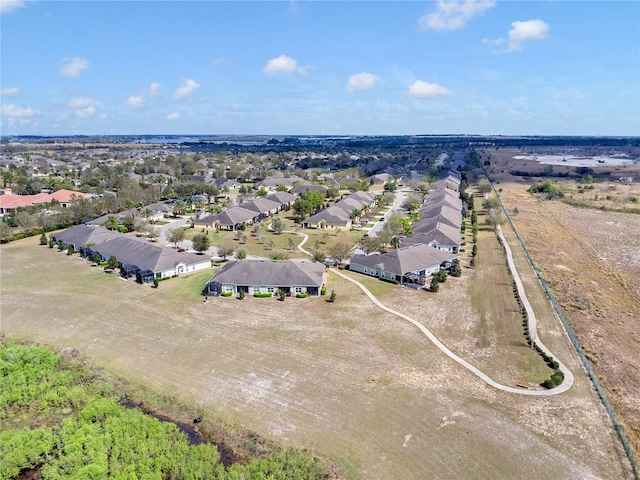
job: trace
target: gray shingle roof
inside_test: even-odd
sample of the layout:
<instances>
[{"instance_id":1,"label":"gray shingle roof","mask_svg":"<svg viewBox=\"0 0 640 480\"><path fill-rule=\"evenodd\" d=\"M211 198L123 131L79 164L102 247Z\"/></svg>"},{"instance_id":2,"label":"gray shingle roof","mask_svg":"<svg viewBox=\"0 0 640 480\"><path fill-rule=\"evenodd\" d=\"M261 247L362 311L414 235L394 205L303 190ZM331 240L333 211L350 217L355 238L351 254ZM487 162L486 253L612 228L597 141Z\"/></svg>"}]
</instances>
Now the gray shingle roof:
<instances>
[{"instance_id":1,"label":"gray shingle roof","mask_svg":"<svg viewBox=\"0 0 640 480\"><path fill-rule=\"evenodd\" d=\"M286 286L321 286L323 282L323 277L325 270L324 264L307 261L279 260L241 260L229 262L212 277L210 281L225 284L281 287Z\"/></svg>"},{"instance_id":2,"label":"gray shingle roof","mask_svg":"<svg viewBox=\"0 0 640 480\"><path fill-rule=\"evenodd\" d=\"M440 265L446 261L451 261L457 257L457 255L439 250L426 244L415 244L402 247L383 254L359 255L353 256L350 263L370 267L376 267L388 272L398 275L404 275L408 273L424 270Z\"/></svg>"},{"instance_id":3,"label":"gray shingle roof","mask_svg":"<svg viewBox=\"0 0 640 480\"><path fill-rule=\"evenodd\" d=\"M439 245L448 246L459 246L461 242L461 234L460 229L443 223L438 223L431 230L419 232L402 240L402 244L416 244L414 243L426 244L434 242Z\"/></svg>"},{"instance_id":4,"label":"gray shingle roof","mask_svg":"<svg viewBox=\"0 0 640 480\"><path fill-rule=\"evenodd\" d=\"M53 235L56 241L62 240L66 244L72 244L78 247L91 243L97 244L116 237L121 236L121 234L117 232L109 230L105 227L93 225L78 225Z\"/></svg>"}]
</instances>

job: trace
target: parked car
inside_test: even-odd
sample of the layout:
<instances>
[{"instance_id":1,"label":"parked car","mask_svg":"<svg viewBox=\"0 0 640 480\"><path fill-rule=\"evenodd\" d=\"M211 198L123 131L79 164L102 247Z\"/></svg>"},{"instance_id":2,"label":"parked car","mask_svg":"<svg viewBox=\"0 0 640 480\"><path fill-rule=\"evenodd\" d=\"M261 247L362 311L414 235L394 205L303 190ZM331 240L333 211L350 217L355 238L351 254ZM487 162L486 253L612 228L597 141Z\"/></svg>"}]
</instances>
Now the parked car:
<instances>
[{"instance_id":1,"label":"parked car","mask_svg":"<svg viewBox=\"0 0 640 480\"><path fill-rule=\"evenodd\" d=\"M382 222L386 219L384 217L380 217L379 221Z\"/></svg>"}]
</instances>

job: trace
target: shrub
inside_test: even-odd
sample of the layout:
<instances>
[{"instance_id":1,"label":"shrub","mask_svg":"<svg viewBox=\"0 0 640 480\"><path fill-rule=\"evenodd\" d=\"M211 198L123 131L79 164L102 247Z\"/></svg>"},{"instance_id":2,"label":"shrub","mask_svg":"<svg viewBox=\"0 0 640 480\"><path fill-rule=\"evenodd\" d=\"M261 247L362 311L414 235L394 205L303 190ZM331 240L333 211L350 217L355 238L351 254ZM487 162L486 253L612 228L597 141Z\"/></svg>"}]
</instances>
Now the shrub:
<instances>
[{"instance_id":1,"label":"shrub","mask_svg":"<svg viewBox=\"0 0 640 480\"><path fill-rule=\"evenodd\" d=\"M323 286L321 288L321 295L325 295L326 293L326 288L327 287Z\"/></svg>"},{"instance_id":2,"label":"shrub","mask_svg":"<svg viewBox=\"0 0 640 480\"><path fill-rule=\"evenodd\" d=\"M335 302L337 296L334 290L333 289L328 300L328 302L332 303Z\"/></svg>"},{"instance_id":3,"label":"shrub","mask_svg":"<svg viewBox=\"0 0 640 480\"><path fill-rule=\"evenodd\" d=\"M277 294L279 298L277 299L280 301L284 301L286 298L286 294L284 290L282 289L278 289Z\"/></svg>"},{"instance_id":4,"label":"shrub","mask_svg":"<svg viewBox=\"0 0 640 480\"><path fill-rule=\"evenodd\" d=\"M256 298L269 298L273 296L273 294L271 293L263 293L257 292L252 295Z\"/></svg>"},{"instance_id":5,"label":"shrub","mask_svg":"<svg viewBox=\"0 0 640 480\"><path fill-rule=\"evenodd\" d=\"M436 292L439 290L439 286L440 282L436 276L433 276L430 285L430 291L432 292Z\"/></svg>"},{"instance_id":6,"label":"shrub","mask_svg":"<svg viewBox=\"0 0 640 480\"><path fill-rule=\"evenodd\" d=\"M304 292L306 293L300 293L296 294L296 298L306 298L308 297L308 293Z\"/></svg>"},{"instance_id":7,"label":"shrub","mask_svg":"<svg viewBox=\"0 0 640 480\"><path fill-rule=\"evenodd\" d=\"M154 278L153 283L153 288L156 288L156 290L159 286L159 280L158 278Z\"/></svg>"},{"instance_id":8,"label":"shrub","mask_svg":"<svg viewBox=\"0 0 640 480\"><path fill-rule=\"evenodd\" d=\"M238 294L238 298L239 300L243 300L245 298L245 294L244 290L241 290Z\"/></svg>"},{"instance_id":9,"label":"shrub","mask_svg":"<svg viewBox=\"0 0 640 480\"><path fill-rule=\"evenodd\" d=\"M379 277L380 280L385 282L390 283L397 285L400 283L398 280L388 278L384 277Z\"/></svg>"},{"instance_id":10,"label":"shrub","mask_svg":"<svg viewBox=\"0 0 640 480\"><path fill-rule=\"evenodd\" d=\"M221 296L225 297L229 297L233 295L233 292L229 291L226 291L221 293Z\"/></svg>"},{"instance_id":11,"label":"shrub","mask_svg":"<svg viewBox=\"0 0 640 480\"><path fill-rule=\"evenodd\" d=\"M46 234L44 232L41 234L40 241L40 245L42 246L47 245L48 242Z\"/></svg>"}]
</instances>

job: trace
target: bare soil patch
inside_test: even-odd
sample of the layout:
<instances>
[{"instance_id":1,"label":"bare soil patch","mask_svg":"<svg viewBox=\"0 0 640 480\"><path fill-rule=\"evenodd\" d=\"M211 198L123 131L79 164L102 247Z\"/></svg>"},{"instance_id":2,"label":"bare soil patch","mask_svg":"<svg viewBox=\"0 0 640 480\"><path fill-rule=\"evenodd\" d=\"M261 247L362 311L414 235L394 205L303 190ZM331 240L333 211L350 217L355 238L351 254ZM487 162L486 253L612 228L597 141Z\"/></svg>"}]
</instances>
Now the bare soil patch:
<instances>
[{"instance_id":1,"label":"bare soil patch","mask_svg":"<svg viewBox=\"0 0 640 480\"><path fill-rule=\"evenodd\" d=\"M308 448L335 460L348 478L386 479L517 478L631 478L614 432L568 348L562 355L577 374L577 382L567 394L543 399L524 398L494 390L437 350L414 326L374 307L355 286L330 274L328 290L335 289L339 297L333 305L321 299L246 299L223 298L203 300L199 290L208 277L207 272L162 282L157 290L122 280L93 268L76 256L71 257L36 245L37 240L28 239L0 247L2 329L8 337L23 338L74 348L108 370L189 403L231 425L239 425L286 446ZM457 284L447 282L433 299L420 292L399 288L383 294L385 302L394 298L398 305L452 342L458 336L450 324L459 316L476 315L466 303L465 277ZM473 356L473 348L459 346Z\"/></svg>"}]
</instances>

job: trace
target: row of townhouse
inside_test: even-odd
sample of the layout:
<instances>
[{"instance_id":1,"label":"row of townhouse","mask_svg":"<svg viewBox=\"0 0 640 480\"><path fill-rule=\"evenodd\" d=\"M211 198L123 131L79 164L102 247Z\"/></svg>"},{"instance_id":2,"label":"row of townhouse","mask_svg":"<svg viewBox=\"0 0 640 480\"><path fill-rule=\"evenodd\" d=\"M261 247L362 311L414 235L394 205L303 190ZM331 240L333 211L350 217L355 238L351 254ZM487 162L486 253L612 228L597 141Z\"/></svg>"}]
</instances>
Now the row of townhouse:
<instances>
[{"instance_id":1,"label":"row of townhouse","mask_svg":"<svg viewBox=\"0 0 640 480\"><path fill-rule=\"evenodd\" d=\"M355 210L363 210L375 206L376 202L375 195L369 192L358 191L344 197L333 205L309 217L303 222L303 226L307 228L328 229L334 229L341 228L347 230L351 229L353 219L352 212Z\"/></svg>"},{"instance_id":2,"label":"row of townhouse","mask_svg":"<svg viewBox=\"0 0 640 480\"><path fill-rule=\"evenodd\" d=\"M248 295L275 295L278 290L282 290L287 294L295 295L302 294L312 297L321 296L322 288L326 283L326 268L323 263L306 260L277 260L257 259L255 260L235 260L224 265L206 284L203 294L207 296L233 295L243 292Z\"/></svg>"},{"instance_id":3,"label":"row of townhouse","mask_svg":"<svg viewBox=\"0 0 640 480\"><path fill-rule=\"evenodd\" d=\"M107 261L113 255L118 261L121 275L126 278L135 278L140 283L147 283L157 279L167 278L206 269L211 267L210 257L188 252L179 252L173 248L153 244L148 241L109 230L102 226L82 224L52 235L52 239L57 243L64 242L65 246L71 247L83 257L92 260L97 253L103 261Z\"/></svg>"},{"instance_id":4,"label":"row of townhouse","mask_svg":"<svg viewBox=\"0 0 640 480\"><path fill-rule=\"evenodd\" d=\"M415 234L403 239L401 247L386 253L375 253L367 255L355 255L350 262L350 270L417 288L424 287L427 277L443 269L449 269L458 255L461 242L461 231L463 207L458 191L460 180L458 172L450 172L442 180L433 185L436 189L427 194L425 202L419 212L421 219L412 225Z\"/></svg>"},{"instance_id":5,"label":"row of townhouse","mask_svg":"<svg viewBox=\"0 0 640 480\"><path fill-rule=\"evenodd\" d=\"M291 205L296 200L297 196L287 192L276 192L264 198L259 198L248 203L238 206L230 207L219 213L200 217L194 220L194 226L200 226L209 229L229 230L232 231L244 229L248 225L257 223Z\"/></svg>"}]
</instances>

